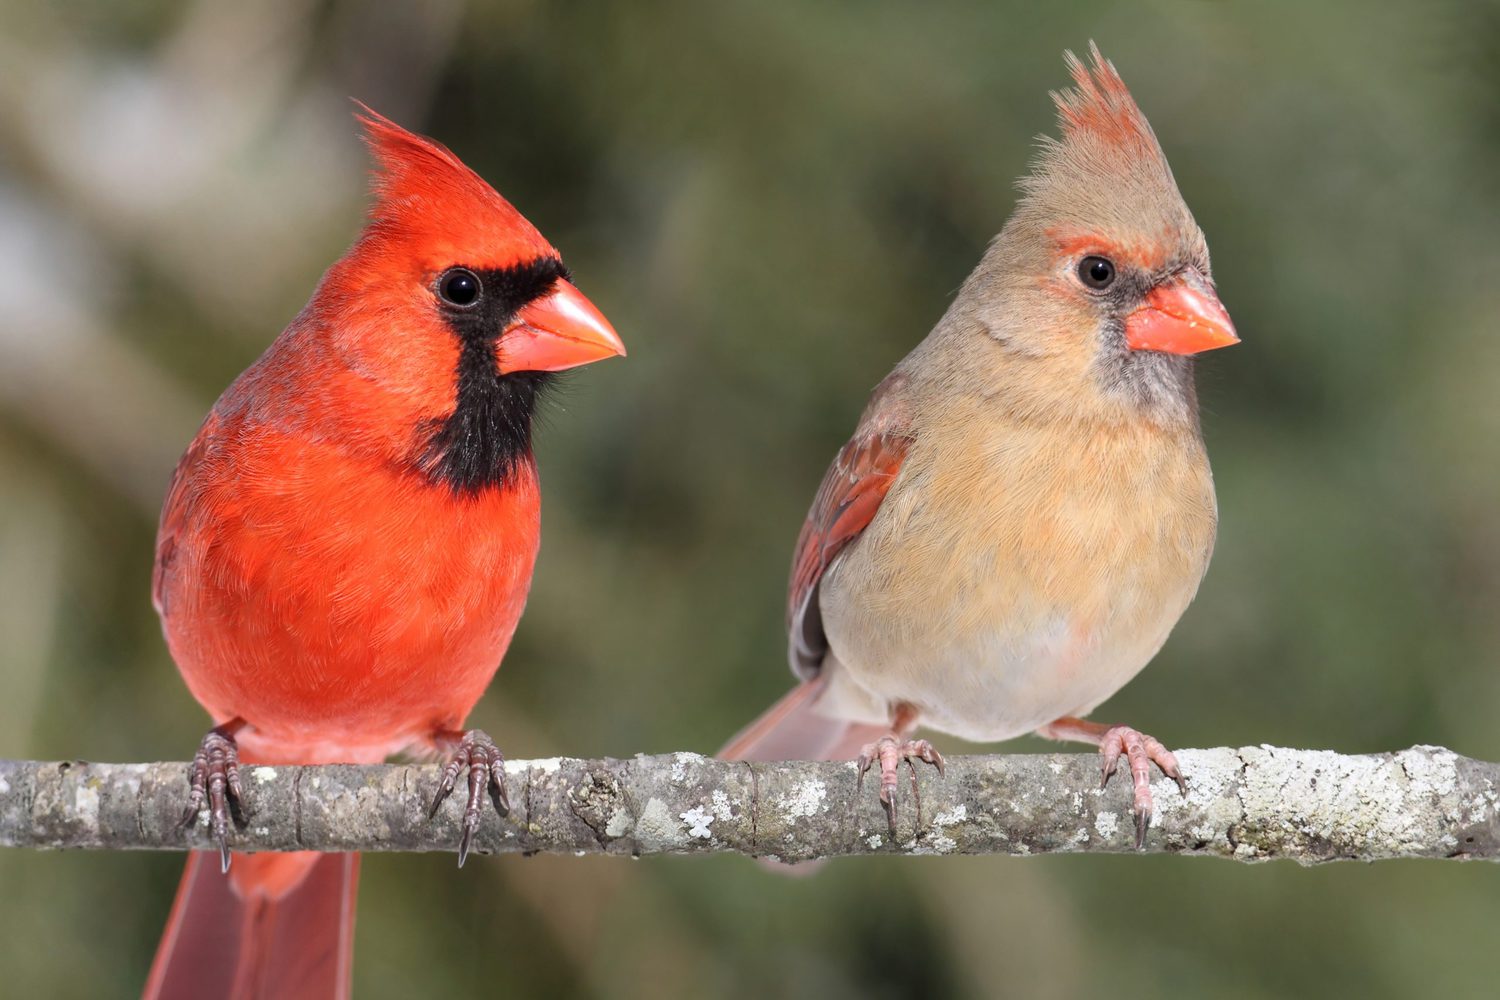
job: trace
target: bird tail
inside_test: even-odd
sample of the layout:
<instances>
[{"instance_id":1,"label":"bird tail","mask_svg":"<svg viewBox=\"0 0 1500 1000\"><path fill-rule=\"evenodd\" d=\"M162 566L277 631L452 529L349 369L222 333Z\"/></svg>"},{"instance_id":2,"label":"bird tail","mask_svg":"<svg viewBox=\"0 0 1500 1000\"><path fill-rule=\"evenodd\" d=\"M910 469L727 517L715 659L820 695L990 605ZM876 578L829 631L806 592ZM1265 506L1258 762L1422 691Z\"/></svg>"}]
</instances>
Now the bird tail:
<instances>
[{"instance_id":1,"label":"bird tail","mask_svg":"<svg viewBox=\"0 0 1500 1000\"><path fill-rule=\"evenodd\" d=\"M190 857L142 996L148 1000L213 997L229 1000L346 1000L351 992L353 929L360 855L307 852L236 855L230 873L220 873L217 852L194 852Z\"/></svg>"},{"instance_id":2,"label":"bird tail","mask_svg":"<svg viewBox=\"0 0 1500 1000\"><path fill-rule=\"evenodd\" d=\"M888 727L843 721L827 717L816 710L816 703L826 683L821 676L798 685L738 733L717 754L721 759L755 761L793 760L853 760L864 745L884 735Z\"/></svg>"}]
</instances>

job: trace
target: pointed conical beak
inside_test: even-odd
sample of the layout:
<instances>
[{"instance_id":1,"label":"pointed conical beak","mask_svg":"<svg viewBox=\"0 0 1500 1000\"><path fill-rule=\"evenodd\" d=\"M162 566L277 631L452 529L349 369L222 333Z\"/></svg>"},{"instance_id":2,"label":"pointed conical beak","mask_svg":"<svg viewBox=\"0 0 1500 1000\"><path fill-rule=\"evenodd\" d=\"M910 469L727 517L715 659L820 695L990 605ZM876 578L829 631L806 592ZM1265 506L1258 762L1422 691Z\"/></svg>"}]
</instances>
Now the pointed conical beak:
<instances>
[{"instance_id":1,"label":"pointed conical beak","mask_svg":"<svg viewBox=\"0 0 1500 1000\"><path fill-rule=\"evenodd\" d=\"M1125 326L1126 343L1130 349L1189 355L1239 343L1232 321L1209 281L1195 269L1190 269L1151 290L1142 305L1126 317Z\"/></svg>"},{"instance_id":2,"label":"pointed conical beak","mask_svg":"<svg viewBox=\"0 0 1500 1000\"><path fill-rule=\"evenodd\" d=\"M501 372L506 373L520 371L560 371L626 353L623 343L611 324L595 306L567 280L558 279L549 293L520 309L512 326L501 338Z\"/></svg>"}]
</instances>

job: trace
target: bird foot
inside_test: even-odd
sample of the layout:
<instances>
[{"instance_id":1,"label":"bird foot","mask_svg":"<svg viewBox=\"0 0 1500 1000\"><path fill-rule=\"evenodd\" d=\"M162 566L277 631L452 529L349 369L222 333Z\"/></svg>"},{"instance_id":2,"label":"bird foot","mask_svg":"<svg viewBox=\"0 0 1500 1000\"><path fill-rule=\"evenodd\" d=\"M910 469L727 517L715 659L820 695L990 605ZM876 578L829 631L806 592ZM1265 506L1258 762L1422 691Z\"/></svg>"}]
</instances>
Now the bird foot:
<instances>
[{"instance_id":1,"label":"bird foot","mask_svg":"<svg viewBox=\"0 0 1500 1000\"><path fill-rule=\"evenodd\" d=\"M218 727L210 731L203 739L190 765L190 794L188 804L176 827L179 831L189 829L194 823L206 800L209 806L208 819L209 827L219 849L222 871L228 873L231 858L228 842L228 834L232 817L243 822L244 810L243 794L239 778L239 757L237 745L228 727Z\"/></svg>"},{"instance_id":2,"label":"bird foot","mask_svg":"<svg viewBox=\"0 0 1500 1000\"><path fill-rule=\"evenodd\" d=\"M1102 774L1101 789L1105 787L1116 771L1121 756L1125 755L1132 777L1134 793L1132 812L1134 817L1136 834L1135 845L1138 850L1144 847L1147 829L1153 816L1154 806L1150 785L1150 766L1153 762L1166 776L1174 781L1182 794L1186 794L1187 786L1174 755L1159 741L1128 726L1117 725L1107 728L1100 738L1100 751L1102 759Z\"/></svg>"},{"instance_id":3,"label":"bird foot","mask_svg":"<svg viewBox=\"0 0 1500 1000\"><path fill-rule=\"evenodd\" d=\"M464 769L468 768L468 797L462 820L462 827L457 864L462 867L468 855L474 837L480 826L484 793L487 788L498 814L503 817L509 813L509 805L505 787L503 770L504 756L488 735L480 730L471 730L462 734L443 771L428 813L428 820L434 817L443 801L453 792L457 778Z\"/></svg>"},{"instance_id":4,"label":"bird foot","mask_svg":"<svg viewBox=\"0 0 1500 1000\"><path fill-rule=\"evenodd\" d=\"M920 794L913 757L935 766L941 776L944 772L943 756L926 740L902 740L893 733L863 747L857 760L858 772L857 786L861 791L865 774L878 762L880 770L880 787L879 798L886 812L891 834L895 835L897 810L896 802L897 776L900 764L904 761L908 766L913 800L920 823Z\"/></svg>"}]
</instances>

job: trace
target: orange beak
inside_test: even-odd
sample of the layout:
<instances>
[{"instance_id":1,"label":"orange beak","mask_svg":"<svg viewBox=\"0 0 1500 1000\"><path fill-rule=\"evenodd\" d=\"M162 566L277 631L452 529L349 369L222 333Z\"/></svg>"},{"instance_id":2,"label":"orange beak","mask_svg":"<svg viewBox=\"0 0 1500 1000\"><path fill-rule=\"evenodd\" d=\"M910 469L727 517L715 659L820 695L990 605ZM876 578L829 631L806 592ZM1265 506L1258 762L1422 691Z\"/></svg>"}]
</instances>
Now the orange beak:
<instances>
[{"instance_id":1,"label":"orange beak","mask_svg":"<svg viewBox=\"0 0 1500 1000\"><path fill-rule=\"evenodd\" d=\"M1146 302L1125 318L1126 345L1131 349L1189 355L1236 344L1240 341L1229 316L1208 280L1196 270L1189 268L1180 275L1152 289L1146 297Z\"/></svg>"},{"instance_id":2,"label":"orange beak","mask_svg":"<svg viewBox=\"0 0 1500 1000\"><path fill-rule=\"evenodd\" d=\"M559 279L548 294L532 302L520 310L513 325L503 334L500 346L500 366L502 373L521 371L560 371L626 353L623 343L609 322L597 308L568 281Z\"/></svg>"}]
</instances>

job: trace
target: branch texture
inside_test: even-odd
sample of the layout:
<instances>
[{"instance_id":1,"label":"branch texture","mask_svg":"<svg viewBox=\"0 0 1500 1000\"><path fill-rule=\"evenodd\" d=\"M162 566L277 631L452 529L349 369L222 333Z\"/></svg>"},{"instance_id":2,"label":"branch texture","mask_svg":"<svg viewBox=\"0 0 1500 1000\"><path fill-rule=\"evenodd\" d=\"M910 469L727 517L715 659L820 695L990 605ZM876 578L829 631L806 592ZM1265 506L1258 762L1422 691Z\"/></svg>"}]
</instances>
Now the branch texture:
<instances>
[{"instance_id":1,"label":"branch texture","mask_svg":"<svg viewBox=\"0 0 1500 1000\"><path fill-rule=\"evenodd\" d=\"M892 837L871 781L857 794L854 764L815 762L743 763L678 753L629 759L511 761L505 766L512 811L504 820L489 812L474 847L479 852L573 852L633 855L731 852L788 861L847 855L1039 854L1059 852L1123 853L1133 851L1128 774L1101 791L1096 754L949 757L946 776L918 764L919 806L903 768L898 833ZM1360 756L1263 746L1176 751L1190 787L1185 797L1165 778L1152 786L1157 808L1145 846L1149 852L1210 855L1248 861L1288 858L1304 863L1408 857L1500 860L1500 767L1434 747ZM454 794L430 823L424 811L437 779L436 765L334 766L243 766L248 818L231 839L235 850L448 851L457 849L462 794ZM0 760L0 845L39 848L138 849L211 849L202 820L189 832L175 829L188 790L186 763L108 764Z\"/></svg>"}]
</instances>

